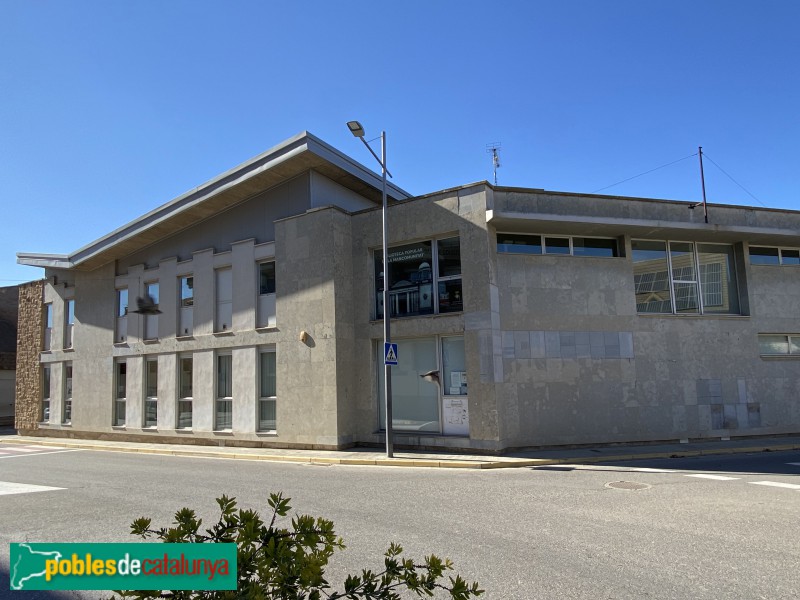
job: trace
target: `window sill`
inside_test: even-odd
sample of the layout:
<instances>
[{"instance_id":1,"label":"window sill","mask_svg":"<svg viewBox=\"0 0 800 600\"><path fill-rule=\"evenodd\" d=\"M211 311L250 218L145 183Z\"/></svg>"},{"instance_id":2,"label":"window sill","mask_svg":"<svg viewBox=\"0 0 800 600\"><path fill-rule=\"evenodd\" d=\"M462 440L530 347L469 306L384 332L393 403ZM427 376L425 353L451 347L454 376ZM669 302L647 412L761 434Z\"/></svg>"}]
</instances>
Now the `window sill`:
<instances>
[{"instance_id":1,"label":"window sill","mask_svg":"<svg viewBox=\"0 0 800 600\"><path fill-rule=\"evenodd\" d=\"M123 431L127 429L127 426L125 425L112 425L112 429L115 430L123 430Z\"/></svg>"},{"instance_id":2,"label":"window sill","mask_svg":"<svg viewBox=\"0 0 800 600\"><path fill-rule=\"evenodd\" d=\"M224 330L226 331L214 332L213 331L213 335L216 337L225 337L234 336L235 332L232 330Z\"/></svg>"},{"instance_id":3,"label":"window sill","mask_svg":"<svg viewBox=\"0 0 800 600\"><path fill-rule=\"evenodd\" d=\"M186 335L176 336L175 340L181 342L186 341L190 341L195 339L193 335L194 334L190 334Z\"/></svg>"},{"instance_id":4,"label":"window sill","mask_svg":"<svg viewBox=\"0 0 800 600\"><path fill-rule=\"evenodd\" d=\"M127 341L119 341L112 344L116 347L129 347L129 345Z\"/></svg>"},{"instance_id":5,"label":"window sill","mask_svg":"<svg viewBox=\"0 0 800 600\"><path fill-rule=\"evenodd\" d=\"M800 355L796 354L790 355L760 354L760 358L763 360L776 360L780 361L785 360L800 360Z\"/></svg>"},{"instance_id":6,"label":"window sill","mask_svg":"<svg viewBox=\"0 0 800 600\"><path fill-rule=\"evenodd\" d=\"M226 429L224 430L215 430L211 432L215 435L217 435L232 436L234 432L233 431L232 429Z\"/></svg>"},{"instance_id":7,"label":"window sill","mask_svg":"<svg viewBox=\"0 0 800 600\"><path fill-rule=\"evenodd\" d=\"M193 429L191 428L176 428L175 431L178 434L191 434L193 433Z\"/></svg>"},{"instance_id":8,"label":"window sill","mask_svg":"<svg viewBox=\"0 0 800 600\"><path fill-rule=\"evenodd\" d=\"M391 316L391 321L402 321L416 319L449 318L454 318L463 317L465 313L462 309L461 311L444 312L418 315L396 316ZM370 319L370 323L377 325L383 323L383 316Z\"/></svg>"},{"instance_id":9,"label":"window sill","mask_svg":"<svg viewBox=\"0 0 800 600\"><path fill-rule=\"evenodd\" d=\"M142 427L142 431L145 432L156 432L158 431L158 427L156 426L144 426L146 427Z\"/></svg>"},{"instance_id":10,"label":"window sill","mask_svg":"<svg viewBox=\"0 0 800 600\"><path fill-rule=\"evenodd\" d=\"M141 341L145 344L156 344L160 342L160 339L158 338L152 338L148 339L144 339Z\"/></svg>"},{"instance_id":11,"label":"window sill","mask_svg":"<svg viewBox=\"0 0 800 600\"><path fill-rule=\"evenodd\" d=\"M69 346L71 347L65 348L64 347L63 352L75 352L75 348L73 346Z\"/></svg>"},{"instance_id":12,"label":"window sill","mask_svg":"<svg viewBox=\"0 0 800 600\"><path fill-rule=\"evenodd\" d=\"M267 430L263 431L256 431L256 435L260 437L275 437L279 436L277 430Z\"/></svg>"},{"instance_id":13,"label":"window sill","mask_svg":"<svg viewBox=\"0 0 800 600\"><path fill-rule=\"evenodd\" d=\"M67 422L61 423L61 427L66 427L71 428L72 426L71 420L70 422Z\"/></svg>"},{"instance_id":14,"label":"window sill","mask_svg":"<svg viewBox=\"0 0 800 600\"><path fill-rule=\"evenodd\" d=\"M257 327L256 326L255 331L262 333L269 332L275 332L279 331L278 327L275 325L269 325L267 326L263 326Z\"/></svg>"}]
</instances>

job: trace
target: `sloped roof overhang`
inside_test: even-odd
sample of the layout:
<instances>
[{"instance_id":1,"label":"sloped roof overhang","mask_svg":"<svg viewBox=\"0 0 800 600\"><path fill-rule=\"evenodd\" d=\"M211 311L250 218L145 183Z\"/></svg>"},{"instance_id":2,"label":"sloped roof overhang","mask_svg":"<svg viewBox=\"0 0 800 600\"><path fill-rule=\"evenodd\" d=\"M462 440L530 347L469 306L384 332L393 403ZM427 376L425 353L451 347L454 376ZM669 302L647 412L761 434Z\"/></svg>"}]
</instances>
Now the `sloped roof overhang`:
<instances>
[{"instance_id":1,"label":"sloped roof overhang","mask_svg":"<svg viewBox=\"0 0 800 600\"><path fill-rule=\"evenodd\" d=\"M382 177L308 132L303 132L174 199L68 255L19 252L17 256L17 263L31 266L85 270L92 270L114 260L121 259L137 250L200 222L257 194L310 170L314 170L377 204L381 203ZM396 201L408 199L412 196L395 185L387 183L387 198Z\"/></svg>"}]
</instances>

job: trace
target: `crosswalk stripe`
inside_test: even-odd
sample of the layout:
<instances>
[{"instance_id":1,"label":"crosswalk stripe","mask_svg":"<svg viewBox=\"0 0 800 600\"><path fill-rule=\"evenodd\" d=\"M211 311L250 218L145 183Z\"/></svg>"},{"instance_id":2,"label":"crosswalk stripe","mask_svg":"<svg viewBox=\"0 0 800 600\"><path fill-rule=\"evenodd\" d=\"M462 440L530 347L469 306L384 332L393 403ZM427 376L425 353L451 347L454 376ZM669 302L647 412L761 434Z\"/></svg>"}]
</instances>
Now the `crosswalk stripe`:
<instances>
[{"instance_id":1,"label":"crosswalk stripe","mask_svg":"<svg viewBox=\"0 0 800 600\"><path fill-rule=\"evenodd\" d=\"M22 494L26 493L50 491L62 490L67 488L54 487L7 482L0 481L0 496L5 495Z\"/></svg>"},{"instance_id":2,"label":"crosswalk stripe","mask_svg":"<svg viewBox=\"0 0 800 600\"><path fill-rule=\"evenodd\" d=\"M733 477L716 475L710 474L687 474L684 476L691 477L722 481L733 480L738 480L738 477Z\"/></svg>"},{"instance_id":3,"label":"crosswalk stripe","mask_svg":"<svg viewBox=\"0 0 800 600\"><path fill-rule=\"evenodd\" d=\"M52 451L48 449L41 452L38 452L34 454L14 454L0 455L0 460L18 458L33 456L41 456L58 453L76 452L80 452L82 449L74 449L52 450Z\"/></svg>"},{"instance_id":4,"label":"crosswalk stripe","mask_svg":"<svg viewBox=\"0 0 800 600\"><path fill-rule=\"evenodd\" d=\"M763 481L756 482L747 482L754 485L759 485L775 487L790 489L795 490L800 490L800 485L779 482Z\"/></svg>"}]
</instances>

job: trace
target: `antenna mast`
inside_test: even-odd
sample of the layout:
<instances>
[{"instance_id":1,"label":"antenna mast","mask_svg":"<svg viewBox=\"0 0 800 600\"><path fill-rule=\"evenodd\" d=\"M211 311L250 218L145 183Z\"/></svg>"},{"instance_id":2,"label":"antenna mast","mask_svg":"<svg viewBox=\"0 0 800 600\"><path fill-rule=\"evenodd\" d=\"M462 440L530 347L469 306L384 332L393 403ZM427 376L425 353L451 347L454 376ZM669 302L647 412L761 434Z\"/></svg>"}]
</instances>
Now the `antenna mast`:
<instances>
[{"instance_id":1,"label":"antenna mast","mask_svg":"<svg viewBox=\"0 0 800 600\"><path fill-rule=\"evenodd\" d=\"M501 147L501 142L494 142L486 145L486 152L492 154L494 185L497 186L497 169L501 166L498 152Z\"/></svg>"},{"instance_id":2,"label":"antenna mast","mask_svg":"<svg viewBox=\"0 0 800 600\"><path fill-rule=\"evenodd\" d=\"M706 198L706 193L704 177L702 146L698 147L698 152L700 167L701 180L703 201L702 201L704 212L704 217L705 223L708 223L708 212Z\"/></svg>"}]
</instances>

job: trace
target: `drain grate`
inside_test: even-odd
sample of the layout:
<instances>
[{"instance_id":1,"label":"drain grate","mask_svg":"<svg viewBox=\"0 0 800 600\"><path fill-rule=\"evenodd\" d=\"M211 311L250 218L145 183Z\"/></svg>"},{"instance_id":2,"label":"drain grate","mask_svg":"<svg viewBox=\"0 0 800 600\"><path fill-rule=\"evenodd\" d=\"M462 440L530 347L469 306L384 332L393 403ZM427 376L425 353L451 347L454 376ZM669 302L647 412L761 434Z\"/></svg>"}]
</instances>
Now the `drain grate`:
<instances>
[{"instance_id":1,"label":"drain grate","mask_svg":"<svg viewBox=\"0 0 800 600\"><path fill-rule=\"evenodd\" d=\"M604 487L614 489L627 490L631 491L648 489L652 487L652 486L648 484L632 482L624 481L618 481L616 482L611 482L606 484Z\"/></svg>"}]
</instances>

